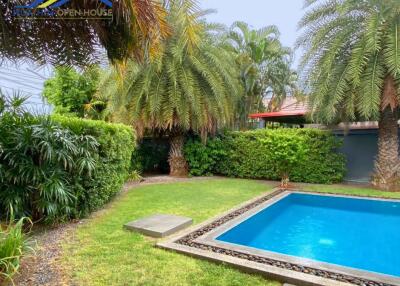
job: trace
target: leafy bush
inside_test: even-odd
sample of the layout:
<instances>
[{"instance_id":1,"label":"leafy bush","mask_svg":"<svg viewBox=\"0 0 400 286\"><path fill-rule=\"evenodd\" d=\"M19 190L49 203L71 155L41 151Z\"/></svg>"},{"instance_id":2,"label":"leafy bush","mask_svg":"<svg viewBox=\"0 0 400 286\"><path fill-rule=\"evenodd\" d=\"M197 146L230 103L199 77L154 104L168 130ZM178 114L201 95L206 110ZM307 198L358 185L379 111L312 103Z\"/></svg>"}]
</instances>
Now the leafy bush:
<instances>
[{"instance_id":1,"label":"leafy bush","mask_svg":"<svg viewBox=\"0 0 400 286\"><path fill-rule=\"evenodd\" d=\"M184 147L185 159L189 162L190 170L190 175L196 176L200 176L204 175L208 176L214 174L218 169L218 164L220 164L222 159L227 155L226 148L224 148L224 141L221 137L217 137L209 140L206 145L202 143L197 139L190 138Z\"/></svg>"},{"instance_id":2,"label":"leafy bush","mask_svg":"<svg viewBox=\"0 0 400 286\"><path fill-rule=\"evenodd\" d=\"M2 284L2 281L7 281L12 280L12 276L18 271L20 264L20 260L22 256L26 251L30 249L28 245L28 239L24 233L23 228L24 224L31 224L31 221L27 218L22 218L15 223L14 222L13 216L12 216L9 224L3 228L2 228L0 224L0 284Z\"/></svg>"},{"instance_id":3,"label":"leafy bush","mask_svg":"<svg viewBox=\"0 0 400 286\"><path fill-rule=\"evenodd\" d=\"M210 140L204 146L197 140L189 140L185 147L185 155L190 167L190 173L197 176L201 175L218 174L234 177L255 178L277 180L288 175L293 182L328 183L338 182L343 179L345 171L345 163L343 155L334 152L342 143L329 132L315 129L277 129L275 130L259 130L243 132L230 132Z\"/></svg>"},{"instance_id":4,"label":"leafy bush","mask_svg":"<svg viewBox=\"0 0 400 286\"><path fill-rule=\"evenodd\" d=\"M96 151L97 143L93 137L84 135L76 135L64 128L47 117L36 117L22 109L23 100L16 98L9 100L2 96L2 109L0 111L0 213L3 217L9 215L12 207L17 217L29 216L37 220L44 218L49 219L57 218L70 214L74 203L74 177L89 177L94 168L95 163L93 155Z\"/></svg>"},{"instance_id":5,"label":"leafy bush","mask_svg":"<svg viewBox=\"0 0 400 286\"><path fill-rule=\"evenodd\" d=\"M134 137L132 129L128 126L120 124L113 124L102 121L87 120L78 118L64 117L55 115L51 118L78 136L89 135L95 138L98 143L97 151L94 155L95 163L94 170L90 177L86 176L74 176L74 196L76 197L75 216L82 216L97 209L110 200L121 188L124 182L128 177L130 169L130 165L131 155L134 149Z\"/></svg>"},{"instance_id":6,"label":"leafy bush","mask_svg":"<svg viewBox=\"0 0 400 286\"><path fill-rule=\"evenodd\" d=\"M66 219L83 216L101 206L120 190L124 181L128 176L130 160L134 145L134 139L132 129L127 126L60 116L49 117L45 116L34 116L23 109L23 99L17 98L9 99L1 95L0 103L0 218L8 217L12 208L15 212L16 217L31 216L35 221L43 219L50 221Z\"/></svg>"}]
</instances>

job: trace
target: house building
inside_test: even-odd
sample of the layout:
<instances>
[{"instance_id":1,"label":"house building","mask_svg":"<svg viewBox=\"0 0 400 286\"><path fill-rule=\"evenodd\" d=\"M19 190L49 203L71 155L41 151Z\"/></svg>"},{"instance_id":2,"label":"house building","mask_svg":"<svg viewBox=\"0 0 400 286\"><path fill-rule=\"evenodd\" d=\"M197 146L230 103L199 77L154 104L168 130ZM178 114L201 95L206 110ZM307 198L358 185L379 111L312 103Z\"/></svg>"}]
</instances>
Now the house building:
<instances>
[{"instance_id":1,"label":"house building","mask_svg":"<svg viewBox=\"0 0 400 286\"><path fill-rule=\"evenodd\" d=\"M282 123L286 125L301 128L306 127L328 129L332 130L333 134L343 140L343 146L337 151L342 153L346 156L347 172L345 180L351 182L355 182L364 183L369 181L374 167L374 161L377 154L378 130L378 122L358 122L347 124L341 124L333 126L327 126L311 123L308 118L308 106L306 102L299 101L292 97L288 97L283 103L279 111L250 114L250 118L257 121L259 128L267 128L275 123Z\"/></svg>"}]
</instances>

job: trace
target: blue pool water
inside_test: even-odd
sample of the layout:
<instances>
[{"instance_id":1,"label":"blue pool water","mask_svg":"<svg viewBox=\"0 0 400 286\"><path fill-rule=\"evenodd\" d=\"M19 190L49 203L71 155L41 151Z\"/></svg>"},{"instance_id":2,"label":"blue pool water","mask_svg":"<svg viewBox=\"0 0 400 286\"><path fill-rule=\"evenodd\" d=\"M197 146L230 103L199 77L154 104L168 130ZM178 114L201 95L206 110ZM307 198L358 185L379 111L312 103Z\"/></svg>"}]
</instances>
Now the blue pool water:
<instances>
[{"instance_id":1,"label":"blue pool water","mask_svg":"<svg viewBox=\"0 0 400 286\"><path fill-rule=\"evenodd\" d=\"M294 193L293 193L264 209L238 225L219 236L217 240L294 256L380 273L396 276L400 276L400 202L359 199Z\"/></svg>"}]
</instances>

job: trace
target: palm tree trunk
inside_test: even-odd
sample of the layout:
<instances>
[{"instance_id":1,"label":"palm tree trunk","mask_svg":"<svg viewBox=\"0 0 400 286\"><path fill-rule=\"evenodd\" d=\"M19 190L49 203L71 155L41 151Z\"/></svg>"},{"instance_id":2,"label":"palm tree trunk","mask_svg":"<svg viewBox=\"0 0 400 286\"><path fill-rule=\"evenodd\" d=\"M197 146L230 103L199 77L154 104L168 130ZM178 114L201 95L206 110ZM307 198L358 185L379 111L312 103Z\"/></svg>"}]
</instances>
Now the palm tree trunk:
<instances>
[{"instance_id":1,"label":"palm tree trunk","mask_svg":"<svg viewBox=\"0 0 400 286\"><path fill-rule=\"evenodd\" d=\"M399 149L398 126L398 104L395 84L393 78L389 77L385 79L385 85L381 99L381 107L379 123L378 138L378 154L375 163L375 174L373 180L373 184L377 187L384 190L393 190L391 191L399 190Z\"/></svg>"},{"instance_id":2,"label":"palm tree trunk","mask_svg":"<svg viewBox=\"0 0 400 286\"><path fill-rule=\"evenodd\" d=\"M177 177L186 177L188 174L188 165L184 157L183 149L184 145L184 136L183 132L179 130L176 130L171 133L170 138L170 145L169 158L168 160L170 168L170 175Z\"/></svg>"}]
</instances>

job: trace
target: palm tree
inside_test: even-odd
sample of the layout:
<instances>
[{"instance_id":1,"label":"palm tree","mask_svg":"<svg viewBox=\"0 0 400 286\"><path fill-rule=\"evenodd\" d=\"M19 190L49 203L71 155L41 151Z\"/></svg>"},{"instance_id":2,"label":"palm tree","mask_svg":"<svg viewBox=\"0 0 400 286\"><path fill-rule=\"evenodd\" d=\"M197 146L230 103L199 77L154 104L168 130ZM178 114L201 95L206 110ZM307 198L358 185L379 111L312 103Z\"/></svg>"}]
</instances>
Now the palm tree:
<instances>
[{"instance_id":1,"label":"palm tree","mask_svg":"<svg viewBox=\"0 0 400 286\"><path fill-rule=\"evenodd\" d=\"M372 181L376 186L386 189L395 189L398 182L399 147L398 136L398 125L400 69L400 11L398 1L394 0L381 1L375 0L342 0L330 1L308 0L305 6L308 10L298 26L304 31L297 44L303 47L305 54L301 64L311 92L310 99L313 119L322 122L333 122L337 120L351 121L360 120L379 120L378 153L375 164L375 173Z\"/></svg>"},{"instance_id":2,"label":"palm tree","mask_svg":"<svg viewBox=\"0 0 400 286\"><path fill-rule=\"evenodd\" d=\"M204 13L200 11L192 16L197 18L187 20L187 12L178 1L171 1L168 7L167 23L174 28L173 32L164 44L162 53L152 61L140 65L135 61L128 62L122 86L117 84L118 76L115 72L110 75L110 85L106 85L105 92L111 93L110 106L112 118L117 121L133 124L140 136L145 130L166 132L170 139L170 150L169 154L170 174L174 176L187 176L187 164L183 154L184 134L189 130L197 132L204 138L218 128L231 123L237 98L241 88L237 75L236 65L231 65L234 60L232 53L223 48L216 43L210 30L211 26L199 20Z\"/></svg>"},{"instance_id":3,"label":"palm tree","mask_svg":"<svg viewBox=\"0 0 400 286\"><path fill-rule=\"evenodd\" d=\"M141 60L146 55L158 52L162 41L169 33L170 29L165 21L166 12L161 1L145 0L112 0L113 17L112 21L101 19L82 20L44 19L21 19L12 15L14 6L34 2L27 0L0 1L0 60L7 59L15 60L24 59L32 60L41 64L48 63L56 65L68 64L81 66L101 60L104 56L101 48L105 48L108 58L113 62L120 62L131 56ZM98 9L100 1L96 0L71 0L64 8L87 9ZM185 0L192 5L197 0Z\"/></svg>"},{"instance_id":4,"label":"palm tree","mask_svg":"<svg viewBox=\"0 0 400 286\"><path fill-rule=\"evenodd\" d=\"M233 50L237 55L236 61L240 68L240 76L245 89L244 93L238 107L240 111L238 121L239 128L246 128L248 121L248 114L264 110L263 99L268 96L272 97L270 102L277 104L281 103L294 86L295 81L293 76L294 74L290 68L291 62L291 53L290 49L283 47L279 40L279 32L276 26L269 26L256 30L251 29L248 24L241 22L235 22L231 27L228 34L228 43Z\"/></svg>"}]
</instances>

